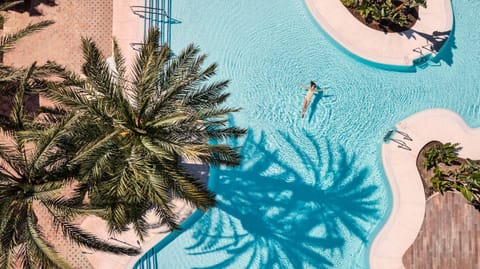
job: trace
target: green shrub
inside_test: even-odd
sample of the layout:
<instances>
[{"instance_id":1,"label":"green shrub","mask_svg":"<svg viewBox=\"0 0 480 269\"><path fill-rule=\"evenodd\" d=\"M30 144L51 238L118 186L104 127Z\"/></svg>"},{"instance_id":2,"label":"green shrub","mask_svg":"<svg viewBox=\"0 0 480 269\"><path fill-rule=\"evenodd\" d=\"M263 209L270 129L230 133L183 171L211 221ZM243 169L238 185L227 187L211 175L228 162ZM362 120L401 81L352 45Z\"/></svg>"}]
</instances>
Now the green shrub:
<instances>
[{"instance_id":1,"label":"green shrub","mask_svg":"<svg viewBox=\"0 0 480 269\"><path fill-rule=\"evenodd\" d=\"M379 22L388 22L402 26L408 25L409 21L407 16L410 9L420 6L426 7L426 0L403 0L399 1L385 0L363 0L357 1L353 0L341 0L344 5L348 7L354 7L358 10L360 15L368 21L373 20ZM354 2L358 2L358 6L356 3Z\"/></svg>"},{"instance_id":2,"label":"green shrub","mask_svg":"<svg viewBox=\"0 0 480 269\"><path fill-rule=\"evenodd\" d=\"M446 191L455 190L460 192L466 200L473 204L476 208L480 209L480 165L476 162L467 159L465 164L454 171L449 172L448 174L444 172L437 167L434 168L434 174L431 180L433 189L443 194ZM448 147L454 146L451 143Z\"/></svg>"},{"instance_id":3,"label":"green shrub","mask_svg":"<svg viewBox=\"0 0 480 269\"><path fill-rule=\"evenodd\" d=\"M458 147L459 143L453 143L455 144L450 143L446 143L442 145L440 152L440 162L447 164L451 164L458 159L457 154Z\"/></svg>"},{"instance_id":4,"label":"green shrub","mask_svg":"<svg viewBox=\"0 0 480 269\"><path fill-rule=\"evenodd\" d=\"M459 143L453 143L453 144L449 142L441 145L435 145L430 148L424 152L424 157L425 157L423 165L428 170L436 166L440 163L443 163L449 165L458 160L457 152Z\"/></svg>"},{"instance_id":5,"label":"green shrub","mask_svg":"<svg viewBox=\"0 0 480 269\"><path fill-rule=\"evenodd\" d=\"M437 146L433 146L424 152L423 154L425 158L423 163L426 170L427 169L428 170L436 166L437 166L439 157L440 156L439 149Z\"/></svg>"},{"instance_id":6,"label":"green shrub","mask_svg":"<svg viewBox=\"0 0 480 269\"><path fill-rule=\"evenodd\" d=\"M432 178L431 179L432 186L434 190L443 194L444 192L452 189L452 186L450 185L450 181L447 180L448 175L446 174L441 170L437 167L435 167L434 170L434 174Z\"/></svg>"},{"instance_id":7,"label":"green shrub","mask_svg":"<svg viewBox=\"0 0 480 269\"><path fill-rule=\"evenodd\" d=\"M342 4L347 7L352 8L356 6L356 0L341 0Z\"/></svg>"}]
</instances>

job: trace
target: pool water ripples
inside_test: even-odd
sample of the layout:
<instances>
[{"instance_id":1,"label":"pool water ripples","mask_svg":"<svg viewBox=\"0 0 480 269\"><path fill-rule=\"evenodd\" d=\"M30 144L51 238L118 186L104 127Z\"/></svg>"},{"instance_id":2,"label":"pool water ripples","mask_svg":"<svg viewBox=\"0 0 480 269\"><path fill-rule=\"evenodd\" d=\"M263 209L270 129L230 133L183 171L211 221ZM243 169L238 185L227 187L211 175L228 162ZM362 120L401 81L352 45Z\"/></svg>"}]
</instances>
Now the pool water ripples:
<instances>
[{"instance_id":1,"label":"pool water ripples","mask_svg":"<svg viewBox=\"0 0 480 269\"><path fill-rule=\"evenodd\" d=\"M248 137L231 143L242 147L243 162L241 166L233 169L219 168L212 169L210 179L215 182L215 191L218 195L219 207L209 211L186 231L157 254L164 268L368 268L368 249L373 238L388 216L391 205L389 187L383 173L380 150L385 133L403 119L414 113L428 108L439 107L450 109L458 113L473 127L480 125L480 85L478 81L480 32L476 30L480 22L476 10L480 9L479 1L453 0L456 27L453 36L437 65L411 72L398 72L379 69L356 60L339 49L312 19L302 0L238 0L175 0L173 7L173 16L183 22L172 26L172 47L177 51L193 41L209 56L208 61L219 63L217 79L231 79L229 105L243 109L233 116L233 124L250 129ZM298 83L308 84L312 79L329 88L322 93L317 93L304 118L299 118L305 91Z\"/></svg>"}]
</instances>

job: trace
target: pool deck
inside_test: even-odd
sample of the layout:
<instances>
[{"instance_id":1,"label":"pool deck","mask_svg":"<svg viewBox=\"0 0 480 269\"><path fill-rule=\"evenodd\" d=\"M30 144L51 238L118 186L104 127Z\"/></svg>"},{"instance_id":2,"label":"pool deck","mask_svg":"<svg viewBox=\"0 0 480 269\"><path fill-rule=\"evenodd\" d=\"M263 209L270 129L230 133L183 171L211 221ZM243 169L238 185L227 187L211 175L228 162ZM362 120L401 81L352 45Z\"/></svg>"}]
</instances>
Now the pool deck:
<instances>
[{"instance_id":1,"label":"pool deck","mask_svg":"<svg viewBox=\"0 0 480 269\"><path fill-rule=\"evenodd\" d=\"M427 8L419 7L419 18L413 27L406 31L399 33L386 33L369 28L357 20L339 0L304 0L313 17L328 35L347 50L361 58L368 61L385 65L400 66L413 66L413 61L421 56L431 53L434 57L448 38L450 33L453 28L453 14L450 0L444 0L428 1Z\"/></svg>"},{"instance_id":2,"label":"pool deck","mask_svg":"<svg viewBox=\"0 0 480 269\"><path fill-rule=\"evenodd\" d=\"M403 262L408 269L442 268L455 269L480 268L480 212L470 205L462 195L458 192L448 192L443 195L435 194L427 200L425 219L417 238L411 247L408 249L403 258Z\"/></svg>"},{"instance_id":3,"label":"pool deck","mask_svg":"<svg viewBox=\"0 0 480 269\"><path fill-rule=\"evenodd\" d=\"M390 269L405 268L402 259L403 255L416 239L422 226L425 214L425 198L420 176L416 167L416 160L418 153L425 144L433 140L437 140L444 143L449 142L458 142L462 148L459 152L459 156L475 159L480 159L480 153L478 149L480 145L480 128L472 129L467 125L460 116L451 111L443 109L432 109L417 113L398 123L396 128L410 137L412 141L405 139L401 133L395 133L392 137L404 144L412 150L400 148L398 144L393 141L382 145L382 156L384 169L392 190L393 202L391 214L385 225L374 240L370 250L370 265L372 269L392 268ZM450 244L447 240L438 244L446 245ZM449 216L452 220L455 215Z\"/></svg>"}]
</instances>

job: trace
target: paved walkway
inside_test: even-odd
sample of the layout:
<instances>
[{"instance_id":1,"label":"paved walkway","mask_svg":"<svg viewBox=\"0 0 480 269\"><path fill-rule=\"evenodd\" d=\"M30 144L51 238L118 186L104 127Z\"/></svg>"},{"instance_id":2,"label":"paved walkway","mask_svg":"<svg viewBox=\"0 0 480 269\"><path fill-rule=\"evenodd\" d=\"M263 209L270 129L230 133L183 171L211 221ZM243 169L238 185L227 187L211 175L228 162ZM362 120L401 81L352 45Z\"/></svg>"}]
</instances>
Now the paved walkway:
<instances>
[{"instance_id":1,"label":"paved walkway","mask_svg":"<svg viewBox=\"0 0 480 269\"><path fill-rule=\"evenodd\" d=\"M442 0L428 1L428 7L419 9L419 19L414 26L410 30L400 33L386 33L372 29L359 22L343 5L340 0L305 0L308 7L313 17L325 31L328 34L338 43L346 49L356 55L362 58L372 62L388 65L401 66L412 66L414 60L424 54L432 53L434 55L438 52L442 45L447 39L453 27L453 15L450 0Z\"/></svg>"},{"instance_id":2,"label":"paved walkway","mask_svg":"<svg viewBox=\"0 0 480 269\"><path fill-rule=\"evenodd\" d=\"M370 250L370 264L372 269L388 269L404 268L402 258L407 249L411 246L418 234L422 225L425 214L425 199L423 187L416 166L416 158L418 153L425 144L433 140L437 140L444 143L449 142L459 142L462 148L459 152L459 157L468 157L474 159L480 159L480 153L478 149L480 145L480 129L472 129L466 125L462 118L452 111L441 109L431 109L414 114L397 124L396 128L410 137L412 142L399 133L393 133L392 138L396 140L382 145L382 156L385 173L392 189L393 205L391 214L385 225L375 239ZM442 242L442 244L449 244L449 242Z\"/></svg>"},{"instance_id":3,"label":"paved walkway","mask_svg":"<svg viewBox=\"0 0 480 269\"><path fill-rule=\"evenodd\" d=\"M126 66L131 66L136 55L136 51L132 48L139 48L134 44L142 43L144 38L144 19L133 13L132 7L139 6L143 6L146 2L143 0L114 0L113 3L112 32L111 36L115 37L126 60Z\"/></svg>"},{"instance_id":4,"label":"paved walkway","mask_svg":"<svg viewBox=\"0 0 480 269\"><path fill-rule=\"evenodd\" d=\"M49 60L53 60L73 70L79 72L84 61L81 46L81 37L91 37L97 44L100 50L106 55L111 55L112 19L112 3L124 0L104 0L100 1L90 0L55 0L55 5L39 4L36 8L41 14L37 16L30 16L28 12L20 13L12 11L8 11L8 18L4 28L5 33L10 33L14 32L30 23L35 23L44 20L54 20L56 23L39 32L33 34L19 41L16 45L14 49L5 54L4 59L4 63L8 65L21 66L26 66L30 65L35 61L42 64ZM35 2L41 1L31 0Z\"/></svg>"},{"instance_id":5,"label":"paved walkway","mask_svg":"<svg viewBox=\"0 0 480 269\"><path fill-rule=\"evenodd\" d=\"M413 244L404 255L403 260L406 268L411 269L439 268L458 269L475 269L480 268L480 212L470 205L460 193L456 192L448 192L443 195L437 194L427 200L425 219L417 238Z\"/></svg>"}]
</instances>

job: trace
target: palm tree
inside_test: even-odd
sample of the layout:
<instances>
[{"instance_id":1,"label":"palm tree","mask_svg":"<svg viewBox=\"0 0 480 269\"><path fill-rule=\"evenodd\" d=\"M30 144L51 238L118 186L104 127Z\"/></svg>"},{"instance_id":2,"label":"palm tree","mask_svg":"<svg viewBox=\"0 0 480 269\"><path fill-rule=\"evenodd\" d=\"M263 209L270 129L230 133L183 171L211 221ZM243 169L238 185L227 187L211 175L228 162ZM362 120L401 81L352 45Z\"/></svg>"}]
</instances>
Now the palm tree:
<instances>
[{"instance_id":1,"label":"palm tree","mask_svg":"<svg viewBox=\"0 0 480 269\"><path fill-rule=\"evenodd\" d=\"M50 20L45 20L38 23L33 24L29 24L25 27L11 34L6 34L0 37L0 52L4 53L5 52L13 48L15 43L19 40L33 33L41 30L50 25L55 22ZM7 2L0 4L0 11L4 11L23 2L24 1L7 1ZM6 19L0 12L0 25L4 25Z\"/></svg>"},{"instance_id":2,"label":"palm tree","mask_svg":"<svg viewBox=\"0 0 480 269\"><path fill-rule=\"evenodd\" d=\"M7 109L8 113L0 114L0 128L7 130L15 130L40 129L47 128L50 122L58 120L67 113L62 107L49 107L39 106L39 95L46 90L46 81L64 70L52 62L48 62L46 65L38 66L34 62L29 68L16 69L4 66L0 68L0 97L4 105L8 105ZM37 117L41 112L43 117ZM34 102L28 103L29 100ZM42 119L49 119L46 121Z\"/></svg>"},{"instance_id":3,"label":"palm tree","mask_svg":"<svg viewBox=\"0 0 480 269\"><path fill-rule=\"evenodd\" d=\"M11 268L20 264L22 268L72 268L56 251L44 234L44 228L38 221L46 218L52 219L56 228L61 230L67 239L79 245L92 249L120 254L135 255L140 252L135 248L128 248L112 245L81 229L71 221L80 214L102 214L101 210L88 208L78 204L75 198L70 199L62 195L64 185L72 181L78 170L75 166L70 165L74 152L70 149L72 145L69 138L68 127L76 118L71 117L46 131L19 131L3 133L0 142L0 210L1 214L0 223L0 268Z\"/></svg>"},{"instance_id":4,"label":"palm tree","mask_svg":"<svg viewBox=\"0 0 480 269\"><path fill-rule=\"evenodd\" d=\"M38 98L38 92L45 90L45 79L62 70L54 63L49 62L47 64L38 66L35 62L29 68L17 68L0 64L0 93L2 100L2 105L7 110L12 112L5 114L0 114L0 126L4 129L12 130L13 129L23 129L28 127L32 127L32 123L35 116L35 112L39 112L37 107L25 107L19 103L25 102L26 96L30 96ZM15 43L21 39L45 28L54 23L54 21L46 20L38 23L28 25L24 28L10 34L5 34L0 37L0 55L14 48ZM0 5L0 12L17 5L23 1L12 1ZM42 110L61 114L61 110L57 109L50 110L46 108L39 108ZM0 13L0 23L4 23L5 19ZM18 124L26 123L29 126L22 126Z\"/></svg>"},{"instance_id":5,"label":"palm tree","mask_svg":"<svg viewBox=\"0 0 480 269\"><path fill-rule=\"evenodd\" d=\"M207 55L198 55L200 50L191 44L175 57L166 45L160 47L158 30L152 28L133 65L131 74L127 74L123 56L114 40L114 67L110 67L105 58L90 39L82 39L85 62L83 67L84 79L72 74L64 75L70 87L63 84L50 85L49 97L69 107L78 118L76 125L76 145L82 146L73 161L80 166L81 185L77 192L87 195L92 205L106 207L110 232L123 231L130 223L141 240L147 232L146 213L151 210L171 229L178 229L178 219L173 211L172 198L179 198L205 211L215 205L214 194L195 177L188 173L179 162L183 159L202 162L212 165L234 166L239 164L240 156L235 148L221 142L231 138L237 138L245 134L247 130L228 126L226 116L239 109L222 106L229 94L224 92L229 81L206 83L216 72L216 63L201 69Z\"/></svg>"}]
</instances>

